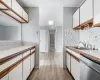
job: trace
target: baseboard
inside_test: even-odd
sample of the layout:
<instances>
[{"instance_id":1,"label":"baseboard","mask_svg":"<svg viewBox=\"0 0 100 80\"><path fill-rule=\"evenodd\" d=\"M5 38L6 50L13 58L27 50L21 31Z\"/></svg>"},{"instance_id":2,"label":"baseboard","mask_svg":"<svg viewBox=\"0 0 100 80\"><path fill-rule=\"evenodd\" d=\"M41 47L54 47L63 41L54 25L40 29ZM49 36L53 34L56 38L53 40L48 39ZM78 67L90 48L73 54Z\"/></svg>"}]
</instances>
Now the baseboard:
<instances>
[{"instance_id":1,"label":"baseboard","mask_svg":"<svg viewBox=\"0 0 100 80\"><path fill-rule=\"evenodd\" d=\"M72 78L74 80L75 80L73 76L70 72L67 67L66 68L68 72Z\"/></svg>"},{"instance_id":2,"label":"baseboard","mask_svg":"<svg viewBox=\"0 0 100 80\"><path fill-rule=\"evenodd\" d=\"M29 80L30 77L35 68L33 68L28 77L26 80Z\"/></svg>"}]
</instances>

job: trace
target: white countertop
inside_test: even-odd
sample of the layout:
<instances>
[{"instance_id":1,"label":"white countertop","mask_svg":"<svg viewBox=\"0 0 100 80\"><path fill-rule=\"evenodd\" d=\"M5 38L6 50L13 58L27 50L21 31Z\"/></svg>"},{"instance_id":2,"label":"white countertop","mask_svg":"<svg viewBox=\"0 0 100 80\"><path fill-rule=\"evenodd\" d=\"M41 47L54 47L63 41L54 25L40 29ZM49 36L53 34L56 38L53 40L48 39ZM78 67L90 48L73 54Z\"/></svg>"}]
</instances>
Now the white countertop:
<instances>
[{"instance_id":1,"label":"white countertop","mask_svg":"<svg viewBox=\"0 0 100 80\"><path fill-rule=\"evenodd\" d=\"M4 58L5 57L13 54L21 51L28 48L33 47L31 46L22 46L18 47L5 50L0 51L0 59Z\"/></svg>"},{"instance_id":2,"label":"white countertop","mask_svg":"<svg viewBox=\"0 0 100 80\"><path fill-rule=\"evenodd\" d=\"M85 56L89 57L100 62L100 51L98 50L84 50L76 49L73 47L68 46L68 48L66 48L66 50L75 56L80 59L80 54L83 54L84 56L84 53L89 55L87 56L86 54Z\"/></svg>"},{"instance_id":3,"label":"white countertop","mask_svg":"<svg viewBox=\"0 0 100 80\"><path fill-rule=\"evenodd\" d=\"M77 49L80 51L90 55L95 57L100 58L100 51L98 50L81 50Z\"/></svg>"}]
</instances>

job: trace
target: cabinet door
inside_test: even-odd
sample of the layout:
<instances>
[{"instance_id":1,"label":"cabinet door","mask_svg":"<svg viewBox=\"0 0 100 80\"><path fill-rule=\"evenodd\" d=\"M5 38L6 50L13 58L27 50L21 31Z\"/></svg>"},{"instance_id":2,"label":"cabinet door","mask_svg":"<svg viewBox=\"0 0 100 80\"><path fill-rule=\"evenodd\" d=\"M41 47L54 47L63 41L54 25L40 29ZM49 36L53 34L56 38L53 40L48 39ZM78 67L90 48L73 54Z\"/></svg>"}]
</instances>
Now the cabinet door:
<instances>
[{"instance_id":1,"label":"cabinet door","mask_svg":"<svg viewBox=\"0 0 100 80\"><path fill-rule=\"evenodd\" d=\"M9 80L22 80L22 63L20 64L14 69L9 73Z\"/></svg>"},{"instance_id":2,"label":"cabinet door","mask_svg":"<svg viewBox=\"0 0 100 80\"><path fill-rule=\"evenodd\" d=\"M92 18L93 18L93 0L86 0L82 6L80 8L80 24L81 24Z\"/></svg>"},{"instance_id":3,"label":"cabinet door","mask_svg":"<svg viewBox=\"0 0 100 80\"><path fill-rule=\"evenodd\" d=\"M74 13L73 18L73 28L79 25L79 9Z\"/></svg>"},{"instance_id":4,"label":"cabinet door","mask_svg":"<svg viewBox=\"0 0 100 80\"><path fill-rule=\"evenodd\" d=\"M100 10L97 8L100 8L100 0L94 0L94 24L96 24L100 23Z\"/></svg>"},{"instance_id":5,"label":"cabinet door","mask_svg":"<svg viewBox=\"0 0 100 80\"><path fill-rule=\"evenodd\" d=\"M22 8L18 3L16 0L12 0L12 9L18 14L22 17Z\"/></svg>"},{"instance_id":6,"label":"cabinet door","mask_svg":"<svg viewBox=\"0 0 100 80\"><path fill-rule=\"evenodd\" d=\"M31 60L30 56L28 58L23 61L23 80L26 80L29 75L31 70L31 66L30 62ZM24 57L28 55L29 54L30 54L30 51L28 51L24 53L23 56Z\"/></svg>"},{"instance_id":7,"label":"cabinet door","mask_svg":"<svg viewBox=\"0 0 100 80\"><path fill-rule=\"evenodd\" d=\"M79 63L76 59L71 56L71 73L73 76L75 80L80 80L80 61Z\"/></svg>"},{"instance_id":8,"label":"cabinet door","mask_svg":"<svg viewBox=\"0 0 100 80\"><path fill-rule=\"evenodd\" d=\"M35 53L31 55L31 71L32 71L35 65Z\"/></svg>"},{"instance_id":9,"label":"cabinet door","mask_svg":"<svg viewBox=\"0 0 100 80\"><path fill-rule=\"evenodd\" d=\"M23 9L23 17L27 22L28 20L28 15Z\"/></svg>"},{"instance_id":10,"label":"cabinet door","mask_svg":"<svg viewBox=\"0 0 100 80\"><path fill-rule=\"evenodd\" d=\"M9 80L9 78L8 74L1 79L0 80Z\"/></svg>"},{"instance_id":11,"label":"cabinet door","mask_svg":"<svg viewBox=\"0 0 100 80\"><path fill-rule=\"evenodd\" d=\"M67 52L66 57L67 58L66 61L67 62L66 65L67 67L70 72L70 56Z\"/></svg>"}]
</instances>

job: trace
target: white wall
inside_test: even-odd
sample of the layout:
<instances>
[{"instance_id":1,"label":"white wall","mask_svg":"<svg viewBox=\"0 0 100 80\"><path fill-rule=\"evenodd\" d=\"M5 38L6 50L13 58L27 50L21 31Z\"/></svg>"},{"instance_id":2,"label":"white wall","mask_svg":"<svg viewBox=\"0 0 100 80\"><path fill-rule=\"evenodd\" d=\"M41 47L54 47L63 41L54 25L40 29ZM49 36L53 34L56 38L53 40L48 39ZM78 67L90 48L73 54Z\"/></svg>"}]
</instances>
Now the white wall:
<instances>
[{"instance_id":1,"label":"white wall","mask_svg":"<svg viewBox=\"0 0 100 80\"><path fill-rule=\"evenodd\" d=\"M73 30L73 17L72 19L73 13L78 9L74 7L65 7L63 10L63 67L66 68L66 57L65 56L66 52L65 47L69 45L70 46L76 46L77 44L78 41L79 43L79 38L80 40L79 35L79 31L77 30Z\"/></svg>"},{"instance_id":2,"label":"white wall","mask_svg":"<svg viewBox=\"0 0 100 80\"><path fill-rule=\"evenodd\" d=\"M96 49L99 49L100 51L100 28L98 27L94 27L96 28L92 28L85 30L80 30L80 41L84 42L84 41L88 44L90 44L95 45Z\"/></svg>"},{"instance_id":3,"label":"white wall","mask_svg":"<svg viewBox=\"0 0 100 80\"><path fill-rule=\"evenodd\" d=\"M0 26L0 40L21 40L21 26Z\"/></svg>"},{"instance_id":4,"label":"white wall","mask_svg":"<svg viewBox=\"0 0 100 80\"><path fill-rule=\"evenodd\" d=\"M56 52L62 52L63 50L63 34L62 27L57 27L56 31L55 32L55 44Z\"/></svg>"},{"instance_id":5,"label":"white wall","mask_svg":"<svg viewBox=\"0 0 100 80\"><path fill-rule=\"evenodd\" d=\"M36 46L36 61L35 59L36 63L35 66L36 64L36 68L39 68L39 38L40 34L39 33L40 28L39 25L39 8L37 7L33 7L35 8L25 8L25 9L29 16L29 23L23 24L22 27L22 36L23 44L26 45L32 45L32 44Z\"/></svg>"},{"instance_id":6,"label":"white wall","mask_svg":"<svg viewBox=\"0 0 100 80\"><path fill-rule=\"evenodd\" d=\"M0 40L5 40L4 34L5 34L4 30L4 26L0 26Z\"/></svg>"}]
</instances>

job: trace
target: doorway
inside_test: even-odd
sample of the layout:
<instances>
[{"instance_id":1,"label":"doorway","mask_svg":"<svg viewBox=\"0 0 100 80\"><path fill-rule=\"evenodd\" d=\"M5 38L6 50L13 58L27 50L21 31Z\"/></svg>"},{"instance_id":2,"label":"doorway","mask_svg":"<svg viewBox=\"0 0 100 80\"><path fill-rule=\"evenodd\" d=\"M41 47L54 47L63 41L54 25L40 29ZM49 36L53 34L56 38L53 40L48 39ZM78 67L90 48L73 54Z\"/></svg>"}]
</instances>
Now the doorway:
<instances>
[{"instance_id":1,"label":"doorway","mask_svg":"<svg viewBox=\"0 0 100 80\"><path fill-rule=\"evenodd\" d=\"M54 48L55 50L55 30L51 30L49 31L50 33L50 48Z\"/></svg>"}]
</instances>

